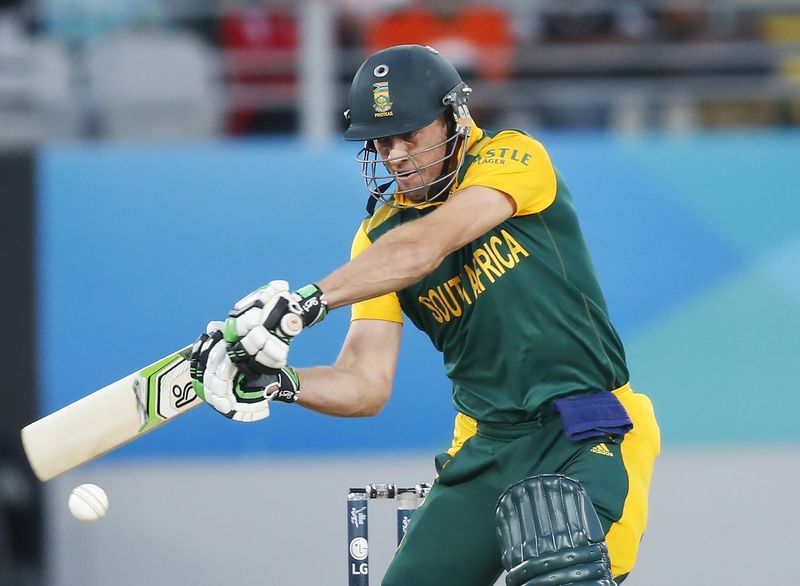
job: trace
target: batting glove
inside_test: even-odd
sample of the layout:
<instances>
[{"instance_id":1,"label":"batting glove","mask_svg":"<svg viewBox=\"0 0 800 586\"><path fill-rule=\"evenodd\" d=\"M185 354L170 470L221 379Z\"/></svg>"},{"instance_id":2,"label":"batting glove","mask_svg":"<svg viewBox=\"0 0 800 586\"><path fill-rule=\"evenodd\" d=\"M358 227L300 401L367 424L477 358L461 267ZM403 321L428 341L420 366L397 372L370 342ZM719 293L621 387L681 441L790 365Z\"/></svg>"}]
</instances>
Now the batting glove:
<instances>
[{"instance_id":1,"label":"batting glove","mask_svg":"<svg viewBox=\"0 0 800 586\"><path fill-rule=\"evenodd\" d=\"M290 294L287 281L272 281L265 286L246 296L235 305L225 323L224 332L228 355L241 371L252 374L268 373L286 366L290 342L303 330L322 320L327 313L327 303L324 295L316 285L308 285Z\"/></svg>"},{"instance_id":2,"label":"batting glove","mask_svg":"<svg viewBox=\"0 0 800 586\"><path fill-rule=\"evenodd\" d=\"M190 358L190 371L194 391L215 409L230 419L246 422L253 422L269 417L269 401L295 402L299 391L299 379L296 372L290 366L253 376L240 372L228 356L221 330L222 322L212 322L205 333L194 344Z\"/></svg>"}]
</instances>

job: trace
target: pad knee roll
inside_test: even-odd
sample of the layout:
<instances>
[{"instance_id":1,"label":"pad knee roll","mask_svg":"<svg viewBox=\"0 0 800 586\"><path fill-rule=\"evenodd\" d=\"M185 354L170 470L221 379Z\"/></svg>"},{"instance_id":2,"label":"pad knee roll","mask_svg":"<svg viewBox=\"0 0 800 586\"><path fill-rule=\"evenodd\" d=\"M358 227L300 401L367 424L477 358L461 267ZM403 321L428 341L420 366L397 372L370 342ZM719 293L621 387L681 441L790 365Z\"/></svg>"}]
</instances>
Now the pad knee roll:
<instances>
[{"instance_id":1,"label":"pad knee roll","mask_svg":"<svg viewBox=\"0 0 800 586\"><path fill-rule=\"evenodd\" d=\"M579 584L589 586L614 586L603 530L593 506L579 482L563 475L538 475L521 481L509 487L499 499L496 511L497 533L502 552L502 563L508 573L506 580L507 586L526 586Z\"/></svg>"}]
</instances>

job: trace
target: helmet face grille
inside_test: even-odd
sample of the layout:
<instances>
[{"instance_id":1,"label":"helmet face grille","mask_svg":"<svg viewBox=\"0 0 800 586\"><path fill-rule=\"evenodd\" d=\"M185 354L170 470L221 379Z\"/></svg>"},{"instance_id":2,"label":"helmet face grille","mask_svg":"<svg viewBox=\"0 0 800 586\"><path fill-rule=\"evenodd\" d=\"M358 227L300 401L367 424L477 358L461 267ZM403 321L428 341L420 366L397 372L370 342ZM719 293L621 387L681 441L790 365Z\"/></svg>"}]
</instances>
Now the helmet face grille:
<instances>
[{"instance_id":1,"label":"helmet face grille","mask_svg":"<svg viewBox=\"0 0 800 586\"><path fill-rule=\"evenodd\" d=\"M370 141L365 142L364 146L356 156L356 161L360 164L362 177L369 192L378 202L391 207L407 207L416 208L432 202L444 201L449 193L465 161L470 126L457 124L454 133L443 141L414 153L388 159L381 159ZM396 175L389 166L392 162L409 159L415 168L411 173L416 173L422 180L422 185L408 189L400 189ZM424 165L418 165L415 157L442 147L446 147L444 156ZM424 176L425 171L440 166L442 169L437 178L431 182L427 181ZM410 194L424 190L424 196L411 198Z\"/></svg>"}]
</instances>

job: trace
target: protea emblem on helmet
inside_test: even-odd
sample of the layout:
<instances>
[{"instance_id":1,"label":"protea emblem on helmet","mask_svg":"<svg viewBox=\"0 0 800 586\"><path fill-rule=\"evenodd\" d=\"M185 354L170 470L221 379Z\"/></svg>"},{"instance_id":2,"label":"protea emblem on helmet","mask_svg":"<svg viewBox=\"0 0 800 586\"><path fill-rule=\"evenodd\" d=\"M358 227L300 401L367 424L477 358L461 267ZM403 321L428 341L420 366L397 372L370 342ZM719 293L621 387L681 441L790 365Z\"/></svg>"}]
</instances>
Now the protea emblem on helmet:
<instances>
[{"instance_id":1,"label":"protea emblem on helmet","mask_svg":"<svg viewBox=\"0 0 800 586\"><path fill-rule=\"evenodd\" d=\"M393 116L392 105L389 92L389 84L388 81L373 83L373 107L375 111L374 117L382 117Z\"/></svg>"}]
</instances>

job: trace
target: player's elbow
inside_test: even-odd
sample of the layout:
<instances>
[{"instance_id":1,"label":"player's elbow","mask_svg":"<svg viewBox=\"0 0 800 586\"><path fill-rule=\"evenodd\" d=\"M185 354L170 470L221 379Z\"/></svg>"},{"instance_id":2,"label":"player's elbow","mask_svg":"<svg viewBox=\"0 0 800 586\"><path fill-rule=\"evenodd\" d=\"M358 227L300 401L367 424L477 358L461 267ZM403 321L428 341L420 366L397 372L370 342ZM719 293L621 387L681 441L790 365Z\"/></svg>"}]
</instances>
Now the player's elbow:
<instances>
[{"instance_id":1,"label":"player's elbow","mask_svg":"<svg viewBox=\"0 0 800 586\"><path fill-rule=\"evenodd\" d=\"M405 277L409 278L410 281L417 282L435 270L441 262L444 256L439 249L431 243L422 241L407 244L398 249L398 254L403 258L399 264L404 267L403 272Z\"/></svg>"},{"instance_id":2,"label":"player's elbow","mask_svg":"<svg viewBox=\"0 0 800 586\"><path fill-rule=\"evenodd\" d=\"M358 415L360 417L373 417L378 415L382 410L384 404L372 403L374 404L364 405Z\"/></svg>"},{"instance_id":3,"label":"player's elbow","mask_svg":"<svg viewBox=\"0 0 800 586\"><path fill-rule=\"evenodd\" d=\"M392 389L392 380L377 380L373 379L368 384L363 395L363 399L357 416L362 417L373 417L380 413L390 397Z\"/></svg>"},{"instance_id":4,"label":"player's elbow","mask_svg":"<svg viewBox=\"0 0 800 586\"><path fill-rule=\"evenodd\" d=\"M441 249L429 243L417 243L417 247L408 253L416 260L414 265L416 278L421 279L435 270L441 263L445 255Z\"/></svg>"}]
</instances>

